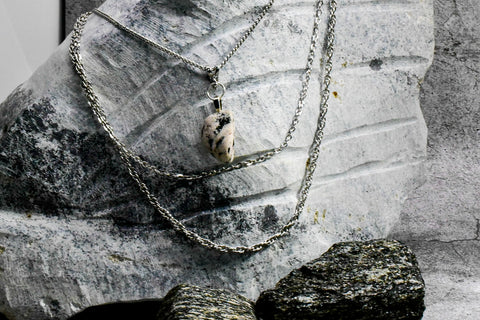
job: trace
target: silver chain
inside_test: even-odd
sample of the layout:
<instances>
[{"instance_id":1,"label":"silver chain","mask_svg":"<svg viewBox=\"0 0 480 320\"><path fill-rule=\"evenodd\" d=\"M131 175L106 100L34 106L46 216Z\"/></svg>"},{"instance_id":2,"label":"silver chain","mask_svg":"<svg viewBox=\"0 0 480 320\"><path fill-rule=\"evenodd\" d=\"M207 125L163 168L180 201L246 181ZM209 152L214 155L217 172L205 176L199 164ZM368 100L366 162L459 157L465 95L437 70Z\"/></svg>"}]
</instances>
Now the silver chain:
<instances>
[{"instance_id":1,"label":"silver chain","mask_svg":"<svg viewBox=\"0 0 480 320\"><path fill-rule=\"evenodd\" d=\"M336 0L330 0L325 46L324 77L322 85L320 107L317 126L309 153L305 174L299 193L299 198L293 215L287 223L276 233L265 240L251 246L230 246L216 243L188 229L166 209L162 207L142 180L132 162L138 163L151 169L155 168L137 156L132 154L114 134L112 128L108 122L102 108L99 107L98 99L85 73L80 54L80 44L81 34L91 12L82 15L76 22L72 36L70 48L70 54L74 67L80 78L90 106L100 122L114 143L131 177L135 180L143 194L147 197L149 202L163 218L169 222L175 231L185 236L190 240L207 248L229 253L253 253L264 249L280 238L286 236L297 221L304 208L313 179L318 160L328 106L329 92L329 86L331 81L332 61L334 49L336 14ZM310 50L307 62L307 69L300 96L299 103L302 107L308 88L318 35L318 28L323 0L318 0L316 4L315 19ZM252 165L266 160L286 148L298 121L299 114L296 113L287 137L281 146L265 154L254 160L250 160L240 168ZM196 175L199 177L187 178L182 174L175 174L177 178L192 180L217 174ZM239 163L225 169L221 168L222 172L234 170Z\"/></svg>"},{"instance_id":2,"label":"silver chain","mask_svg":"<svg viewBox=\"0 0 480 320\"><path fill-rule=\"evenodd\" d=\"M209 177L259 164L267 161L287 148L296 130L296 126L302 113L310 82L315 52L318 41L318 33L320 19L320 15L316 15L315 17L310 47L307 59L307 63L302 78L302 85L296 109L289 128L282 143L277 147L269 151L259 154L256 158L243 160L233 164L189 174L168 171L160 169L148 162L142 159L134 153L115 136L113 128L108 121L90 82L87 78L80 54L80 41L84 26L90 13L87 13L79 18L79 23L76 24L72 35L71 54L78 52L77 57L71 57L77 71L82 79L83 85L86 91L89 102L99 121L112 138L117 147L121 148L137 163L144 168L160 176L164 176L172 179L183 180L195 180ZM174 54L172 56L194 66L196 63L144 37L136 32L121 24L108 15L102 12L97 10L100 15L121 29L165 52ZM197 65L203 70L208 71L223 67L228 60L238 49L241 45L251 33L266 13L273 3L271 0L264 8L261 14L257 18L254 23L245 33L219 66L212 68L207 66Z\"/></svg>"},{"instance_id":3,"label":"silver chain","mask_svg":"<svg viewBox=\"0 0 480 320\"><path fill-rule=\"evenodd\" d=\"M273 5L275 0L270 0L263 8L258 16L237 42L231 51L227 54L219 65L212 67L200 64L171 50L166 47L156 43L122 24L109 15L95 8L92 12L102 17L120 29L143 41L169 55L187 64L209 73L210 74L216 74L219 70L223 68L228 61L236 52L245 41L251 34Z\"/></svg>"}]
</instances>

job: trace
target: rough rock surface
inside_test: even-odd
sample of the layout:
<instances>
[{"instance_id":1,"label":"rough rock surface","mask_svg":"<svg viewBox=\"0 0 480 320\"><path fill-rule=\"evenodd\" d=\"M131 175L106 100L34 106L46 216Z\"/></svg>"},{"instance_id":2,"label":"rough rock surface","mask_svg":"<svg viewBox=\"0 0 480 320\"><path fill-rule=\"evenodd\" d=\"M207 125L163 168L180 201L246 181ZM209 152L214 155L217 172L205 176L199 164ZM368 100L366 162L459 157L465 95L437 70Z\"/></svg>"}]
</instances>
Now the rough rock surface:
<instances>
[{"instance_id":1,"label":"rough rock surface","mask_svg":"<svg viewBox=\"0 0 480 320\"><path fill-rule=\"evenodd\" d=\"M63 318L93 304L163 296L168 289L181 282L230 288L252 299L291 270L314 258L336 241L384 237L397 219L406 194L419 183L425 149L426 131L418 103L418 83L432 60L432 1L356 1L339 2L332 93L320 163L305 211L291 235L265 251L251 256L226 256L208 252L178 236L167 227L139 193L90 112L77 76L72 70L67 51L68 43L62 44L50 60L0 106L0 247L0 312L15 314L17 319ZM196 171L216 165L199 140L204 118L214 110L205 95L206 79L119 31L99 17L91 17L82 40L82 54L88 74L119 138L139 155L165 169ZM291 216L304 170L318 112L319 73L317 65L305 109L290 148L276 158L257 166L198 182L169 183L163 179L145 178L163 204L190 228L215 241L232 245L256 243L274 232ZM313 2L279 1L252 36L221 72L221 81L228 87L223 106L236 114L236 155L246 158L279 145L291 121L301 87L300 76L306 62L313 15ZM197 60L213 64L219 61L252 20L252 14L264 1L168 1L124 0L106 2L101 8L142 33Z\"/></svg>"},{"instance_id":2,"label":"rough rock surface","mask_svg":"<svg viewBox=\"0 0 480 320\"><path fill-rule=\"evenodd\" d=\"M424 320L449 320L453 319L472 320L480 319L480 202L479 198L480 182L480 54L480 2L475 0L435 0L435 53L433 63L425 77L420 96L421 105L429 131L426 168L427 168L426 183L410 194L402 211L401 218L392 231L391 236L408 244L416 254L426 285L426 291Z\"/></svg>"},{"instance_id":3,"label":"rough rock surface","mask_svg":"<svg viewBox=\"0 0 480 320\"><path fill-rule=\"evenodd\" d=\"M424 309L424 299L425 288L415 256L407 247L395 241L378 240L363 242L348 242L335 244L319 258L292 272L278 283L274 289L263 292L256 303L257 314L264 320L275 319L314 319L365 320L382 319L386 320L405 319L421 319Z\"/></svg>"},{"instance_id":4,"label":"rough rock surface","mask_svg":"<svg viewBox=\"0 0 480 320\"><path fill-rule=\"evenodd\" d=\"M133 301L108 304L90 307L83 311L69 318L69 320L130 319L155 320L230 320L256 320L253 303L244 297L227 290L204 288L183 284L177 286L169 291L165 297L161 299L154 299L143 301Z\"/></svg>"},{"instance_id":5,"label":"rough rock surface","mask_svg":"<svg viewBox=\"0 0 480 320\"><path fill-rule=\"evenodd\" d=\"M80 1L74 0L64 0L64 31L67 36L72 30L76 20L80 15L84 13L100 6L106 0L84 0Z\"/></svg>"},{"instance_id":6,"label":"rough rock surface","mask_svg":"<svg viewBox=\"0 0 480 320\"><path fill-rule=\"evenodd\" d=\"M157 320L185 320L189 319L208 320L222 320L226 319L231 320L235 319L240 320L256 320L253 303L244 297L233 293L227 290L202 288L194 286L184 285L179 285L171 290L163 299L157 315Z\"/></svg>"}]
</instances>

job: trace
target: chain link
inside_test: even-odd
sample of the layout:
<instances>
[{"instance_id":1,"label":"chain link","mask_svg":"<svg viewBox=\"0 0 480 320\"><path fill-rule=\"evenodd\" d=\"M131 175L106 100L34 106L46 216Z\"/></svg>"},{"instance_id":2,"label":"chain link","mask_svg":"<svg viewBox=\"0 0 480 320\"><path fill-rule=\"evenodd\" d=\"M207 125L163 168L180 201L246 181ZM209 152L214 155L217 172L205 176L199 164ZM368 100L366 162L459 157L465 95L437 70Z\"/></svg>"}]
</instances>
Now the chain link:
<instances>
[{"instance_id":1,"label":"chain link","mask_svg":"<svg viewBox=\"0 0 480 320\"><path fill-rule=\"evenodd\" d=\"M166 209L161 206L141 178L133 163L139 164L143 167L157 171L163 175L192 180L250 166L267 160L287 147L298 122L308 88L318 36L318 28L323 0L318 0L316 6L314 24L311 43L304 80L297 109L290 128L284 141L281 146L252 160L247 160L219 170L213 170L194 175L186 176L178 173L174 174L159 170L130 152L126 147L115 135L111 126L108 122L91 84L88 80L81 60L80 49L81 34L91 12L82 15L76 22L72 36L70 48L70 53L73 65L80 78L91 108L98 120L102 125L117 148L122 159L130 175L136 182L150 203L162 217L170 223L174 230L204 247L228 253L253 253L264 249L280 238L286 236L298 220L300 215L304 208L312 182L318 159L325 125L325 117L328 109L329 87L331 81L332 59L334 50L336 15L336 0L330 0L325 48L324 77L323 81L317 126L309 153L309 159L299 193L299 198L294 213L288 222L275 234L263 241L251 246L230 246L216 243L199 235L193 231L189 230ZM239 47L244 40L239 42ZM227 54L226 60L230 59Z\"/></svg>"}]
</instances>

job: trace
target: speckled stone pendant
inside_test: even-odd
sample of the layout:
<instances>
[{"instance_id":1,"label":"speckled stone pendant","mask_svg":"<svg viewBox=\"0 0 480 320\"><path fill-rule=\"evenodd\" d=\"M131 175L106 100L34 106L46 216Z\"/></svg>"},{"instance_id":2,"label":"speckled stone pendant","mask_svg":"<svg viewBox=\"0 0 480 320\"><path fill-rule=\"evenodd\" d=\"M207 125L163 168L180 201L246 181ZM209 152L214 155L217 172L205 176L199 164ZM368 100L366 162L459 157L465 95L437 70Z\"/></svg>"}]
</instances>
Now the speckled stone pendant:
<instances>
[{"instance_id":1,"label":"speckled stone pendant","mask_svg":"<svg viewBox=\"0 0 480 320\"><path fill-rule=\"evenodd\" d=\"M231 111L227 110L219 110L206 118L202 130L202 142L208 149L213 156L220 161L226 163L232 162L234 158L234 133L235 129L233 115Z\"/></svg>"},{"instance_id":2,"label":"speckled stone pendant","mask_svg":"<svg viewBox=\"0 0 480 320\"><path fill-rule=\"evenodd\" d=\"M210 115L204 120L204 124L202 130L202 142L212 155L218 160L225 163L229 163L233 161L234 157L234 134L235 128L233 115L231 111L226 111L222 110L222 98L225 92L225 86L218 81L218 68L216 72L210 75L211 81L210 85L207 90L207 95L213 102L216 112Z\"/></svg>"}]
</instances>

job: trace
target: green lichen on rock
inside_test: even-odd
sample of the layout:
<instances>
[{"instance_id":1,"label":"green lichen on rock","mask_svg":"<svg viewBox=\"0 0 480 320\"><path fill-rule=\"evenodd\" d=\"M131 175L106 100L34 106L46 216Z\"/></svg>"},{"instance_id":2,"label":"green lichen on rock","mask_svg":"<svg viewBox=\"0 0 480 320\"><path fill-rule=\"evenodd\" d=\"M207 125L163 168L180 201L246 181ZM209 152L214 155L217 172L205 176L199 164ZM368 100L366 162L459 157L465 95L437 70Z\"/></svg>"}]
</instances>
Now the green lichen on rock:
<instances>
[{"instance_id":1,"label":"green lichen on rock","mask_svg":"<svg viewBox=\"0 0 480 320\"><path fill-rule=\"evenodd\" d=\"M374 240L365 242L345 242L335 244L319 258L293 271L286 277L280 281L274 289L263 292L257 301L256 310L258 316L265 320L272 319L336 319L340 320L345 319L421 319L424 309L424 304L423 300L425 292L424 283L415 257L409 248L396 241L382 240Z\"/></svg>"},{"instance_id":2,"label":"green lichen on rock","mask_svg":"<svg viewBox=\"0 0 480 320\"><path fill-rule=\"evenodd\" d=\"M157 316L157 320L244 320L256 320L253 304L251 301L244 297L227 290L202 288L183 284L172 289L164 298Z\"/></svg>"}]
</instances>

